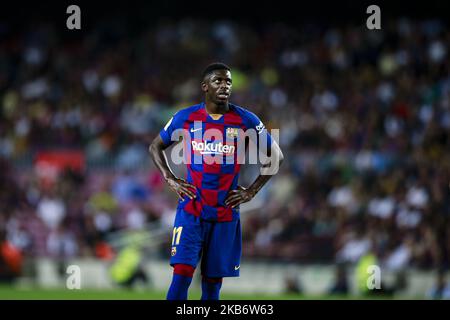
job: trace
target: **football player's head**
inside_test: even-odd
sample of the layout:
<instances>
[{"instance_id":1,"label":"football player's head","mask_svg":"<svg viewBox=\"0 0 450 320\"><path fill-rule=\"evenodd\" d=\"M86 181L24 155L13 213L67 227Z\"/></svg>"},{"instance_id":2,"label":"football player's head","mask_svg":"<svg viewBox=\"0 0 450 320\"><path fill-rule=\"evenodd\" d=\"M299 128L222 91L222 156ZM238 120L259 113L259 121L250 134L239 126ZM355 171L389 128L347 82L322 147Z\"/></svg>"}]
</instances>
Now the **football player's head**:
<instances>
[{"instance_id":1,"label":"football player's head","mask_svg":"<svg viewBox=\"0 0 450 320\"><path fill-rule=\"evenodd\" d=\"M224 104L228 103L229 98L231 94L232 87L232 83L231 70L226 64L220 63L214 63L207 66L203 72L201 86L202 90L205 94L207 101L211 101L217 104Z\"/></svg>"}]
</instances>

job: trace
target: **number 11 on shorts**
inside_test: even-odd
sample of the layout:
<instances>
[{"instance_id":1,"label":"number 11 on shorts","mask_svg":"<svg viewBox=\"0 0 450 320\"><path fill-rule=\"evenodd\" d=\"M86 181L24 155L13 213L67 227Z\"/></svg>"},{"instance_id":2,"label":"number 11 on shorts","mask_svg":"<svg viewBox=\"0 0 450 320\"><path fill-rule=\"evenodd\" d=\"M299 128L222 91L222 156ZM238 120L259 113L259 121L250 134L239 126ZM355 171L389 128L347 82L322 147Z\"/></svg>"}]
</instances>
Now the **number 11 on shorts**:
<instances>
[{"instance_id":1,"label":"number 11 on shorts","mask_svg":"<svg viewBox=\"0 0 450 320\"><path fill-rule=\"evenodd\" d=\"M172 246L177 245L179 244L182 231L183 227L181 226L179 227L174 227L173 232L172 242Z\"/></svg>"}]
</instances>

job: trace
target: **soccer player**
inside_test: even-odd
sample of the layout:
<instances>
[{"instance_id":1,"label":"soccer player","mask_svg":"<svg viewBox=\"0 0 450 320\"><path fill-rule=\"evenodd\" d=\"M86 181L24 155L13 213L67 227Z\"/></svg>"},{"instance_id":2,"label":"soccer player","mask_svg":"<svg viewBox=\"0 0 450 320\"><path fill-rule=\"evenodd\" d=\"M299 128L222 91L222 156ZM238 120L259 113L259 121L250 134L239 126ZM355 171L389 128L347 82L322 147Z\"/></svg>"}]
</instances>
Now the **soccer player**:
<instances>
[{"instance_id":1,"label":"soccer player","mask_svg":"<svg viewBox=\"0 0 450 320\"><path fill-rule=\"evenodd\" d=\"M251 112L229 102L232 86L232 75L229 67L222 63L214 63L206 67L202 76L201 87L205 98L204 102L178 111L168 122L151 144L149 149L152 159L171 189L177 193L179 197L173 232L170 264L173 268L173 278L167 294L167 300L187 300L188 290L197 264L201 261L202 283L202 300L218 300L223 277L239 277L242 239L239 212L239 205L251 200L256 194L276 172L283 159L282 152L257 116ZM238 156L240 148L246 137L251 141L245 146L244 151L252 142L259 153L264 153L266 162L261 164L260 174L248 189L237 185L241 162ZM183 136L184 154L187 166L187 181L175 176L169 166L164 151L176 140L177 132Z\"/></svg>"}]
</instances>

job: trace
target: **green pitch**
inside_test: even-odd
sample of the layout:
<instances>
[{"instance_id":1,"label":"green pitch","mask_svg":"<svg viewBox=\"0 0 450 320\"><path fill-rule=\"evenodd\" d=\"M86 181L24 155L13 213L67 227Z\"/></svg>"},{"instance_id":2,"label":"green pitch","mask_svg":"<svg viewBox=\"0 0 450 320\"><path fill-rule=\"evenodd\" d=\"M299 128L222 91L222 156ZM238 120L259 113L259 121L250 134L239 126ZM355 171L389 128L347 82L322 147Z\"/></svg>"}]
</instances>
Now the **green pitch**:
<instances>
[{"instance_id":1,"label":"green pitch","mask_svg":"<svg viewBox=\"0 0 450 320\"><path fill-rule=\"evenodd\" d=\"M164 300L166 292L153 290L126 290L122 289L104 290L81 289L79 290L57 289L19 289L4 287L0 287L0 300L10 299L17 300L75 300L79 299L86 300ZM235 294L223 293L221 296L222 299L231 300L236 300L265 299L269 300L280 299L301 299L302 297L298 295L266 295L260 294L256 295L252 294ZM199 300L201 295L199 291L192 290L189 294L189 299Z\"/></svg>"},{"instance_id":2,"label":"green pitch","mask_svg":"<svg viewBox=\"0 0 450 320\"><path fill-rule=\"evenodd\" d=\"M58 289L18 288L3 286L0 289L0 300L164 300L166 292L155 290L130 290L120 289L102 290L82 289L78 290ZM294 294L261 294L221 293L221 300L295 300L316 299L320 300L337 299L361 299L361 297L349 296L309 296ZM195 300L199 300L201 295L200 291L196 290L192 290L189 294L189 299Z\"/></svg>"}]
</instances>

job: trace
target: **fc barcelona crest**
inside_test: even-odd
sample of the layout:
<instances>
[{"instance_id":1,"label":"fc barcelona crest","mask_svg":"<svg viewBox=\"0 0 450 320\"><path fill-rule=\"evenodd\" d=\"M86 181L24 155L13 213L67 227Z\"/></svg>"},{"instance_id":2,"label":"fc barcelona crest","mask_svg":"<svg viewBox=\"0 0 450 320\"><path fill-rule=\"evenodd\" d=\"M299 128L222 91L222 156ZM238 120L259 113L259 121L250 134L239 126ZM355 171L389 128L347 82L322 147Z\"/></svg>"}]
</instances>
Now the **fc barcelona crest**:
<instances>
[{"instance_id":1,"label":"fc barcelona crest","mask_svg":"<svg viewBox=\"0 0 450 320\"><path fill-rule=\"evenodd\" d=\"M174 256L176 253L176 247L172 247L171 252L171 256Z\"/></svg>"},{"instance_id":2,"label":"fc barcelona crest","mask_svg":"<svg viewBox=\"0 0 450 320\"><path fill-rule=\"evenodd\" d=\"M229 127L228 129L227 127L226 134L228 138L232 138L233 139L238 137L238 128L233 128Z\"/></svg>"}]
</instances>

